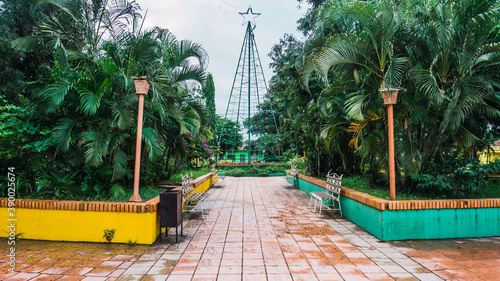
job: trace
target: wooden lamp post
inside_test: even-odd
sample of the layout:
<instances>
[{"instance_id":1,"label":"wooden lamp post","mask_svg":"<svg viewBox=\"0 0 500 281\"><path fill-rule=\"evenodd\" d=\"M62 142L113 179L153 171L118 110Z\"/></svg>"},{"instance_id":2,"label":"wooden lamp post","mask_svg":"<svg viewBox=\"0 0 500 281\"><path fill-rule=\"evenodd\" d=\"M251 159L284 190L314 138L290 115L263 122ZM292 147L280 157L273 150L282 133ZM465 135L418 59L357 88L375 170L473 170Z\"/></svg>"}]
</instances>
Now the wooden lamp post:
<instances>
[{"instance_id":1,"label":"wooden lamp post","mask_svg":"<svg viewBox=\"0 0 500 281\"><path fill-rule=\"evenodd\" d=\"M396 198L396 193L395 170L394 142L394 136L393 113L393 105L397 103L398 92L402 88L394 88L390 86L389 88L385 88L379 89L379 91L383 99L385 105L387 105L388 119L388 125L389 147L389 163L390 185L390 199L395 202Z\"/></svg>"},{"instance_id":2,"label":"wooden lamp post","mask_svg":"<svg viewBox=\"0 0 500 281\"><path fill-rule=\"evenodd\" d=\"M134 81L135 85L136 93L139 97L137 129L136 148L135 162L134 177L134 187L133 194L129 201L136 202L142 201L142 200L139 194L140 167L141 157L142 132L143 120L143 116L144 98L147 94L151 83L145 76L141 77L131 77Z\"/></svg>"}]
</instances>

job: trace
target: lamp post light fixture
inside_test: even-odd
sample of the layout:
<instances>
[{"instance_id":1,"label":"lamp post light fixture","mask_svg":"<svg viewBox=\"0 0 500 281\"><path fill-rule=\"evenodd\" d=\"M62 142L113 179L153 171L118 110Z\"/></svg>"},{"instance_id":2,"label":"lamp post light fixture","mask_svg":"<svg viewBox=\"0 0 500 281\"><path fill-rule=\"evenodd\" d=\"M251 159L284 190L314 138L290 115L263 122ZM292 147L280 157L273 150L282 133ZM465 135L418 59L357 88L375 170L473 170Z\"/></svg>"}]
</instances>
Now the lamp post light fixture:
<instances>
[{"instance_id":1,"label":"lamp post light fixture","mask_svg":"<svg viewBox=\"0 0 500 281\"><path fill-rule=\"evenodd\" d=\"M148 92L151 82L144 76L142 77L132 77L135 85L136 93L139 97L138 112L137 130L136 147L135 164L134 175L134 187L133 194L129 201L136 202L142 201L142 200L139 194L140 167L141 157L142 130L143 122L143 117L144 97Z\"/></svg>"},{"instance_id":2,"label":"lamp post light fixture","mask_svg":"<svg viewBox=\"0 0 500 281\"><path fill-rule=\"evenodd\" d=\"M395 202L396 198L396 193L395 170L394 142L394 136L393 113L393 105L397 103L398 92L402 88L394 88L391 86L388 88L384 88L378 89L383 99L385 105L387 105L388 126L389 146L389 163L390 185L390 199Z\"/></svg>"}]
</instances>

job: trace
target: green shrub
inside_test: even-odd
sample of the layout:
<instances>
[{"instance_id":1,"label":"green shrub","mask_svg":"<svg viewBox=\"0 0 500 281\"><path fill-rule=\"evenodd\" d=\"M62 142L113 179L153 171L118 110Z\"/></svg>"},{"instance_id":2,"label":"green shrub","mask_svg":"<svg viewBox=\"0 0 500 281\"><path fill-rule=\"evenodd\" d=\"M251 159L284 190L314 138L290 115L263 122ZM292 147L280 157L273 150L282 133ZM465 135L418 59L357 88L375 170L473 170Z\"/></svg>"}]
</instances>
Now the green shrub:
<instances>
[{"instance_id":1,"label":"green shrub","mask_svg":"<svg viewBox=\"0 0 500 281\"><path fill-rule=\"evenodd\" d=\"M114 237L116 230L114 229L107 229L103 230L104 232L103 238L105 238L108 243L111 242Z\"/></svg>"},{"instance_id":2,"label":"green shrub","mask_svg":"<svg viewBox=\"0 0 500 281\"><path fill-rule=\"evenodd\" d=\"M193 179L195 179L206 174L211 172L211 166L206 166L208 167L203 167L198 169L194 169L184 170L171 176L167 183L178 183L182 182L182 176L186 175L187 174L193 174Z\"/></svg>"},{"instance_id":3,"label":"green shrub","mask_svg":"<svg viewBox=\"0 0 500 281\"><path fill-rule=\"evenodd\" d=\"M249 173L246 170L238 168L235 169L231 170L228 171L228 173L232 176L237 177L241 177Z\"/></svg>"},{"instance_id":4,"label":"green shrub","mask_svg":"<svg viewBox=\"0 0 500 281\"><path fill-rule=\"evenodd\" d=\"M415 174L410 176L418 188L416 192L432 194L436 197L447 198L460 198L471 197L474 193L478 193L480 189L489 186L488 175L500 172L500 160L486 164L482 164L476 159L460 157L454 157L452 156L445 157L445 162L439 164L435 164L430 174Z\"/></svg>"},{"instance_id":5,"label":"green shrub","mask_svg":"<svg viewBox=\"0 0 500 281\"><path fill-rule=\"evenodd\" d=\"M305 175L309 175L308 171L308 167L307 158L305 157L299 157L297 156L287 162L287 169L291 169L290 168L293 164L296 168L298 173L304 174Z\"/></svg>"}]
</instances>

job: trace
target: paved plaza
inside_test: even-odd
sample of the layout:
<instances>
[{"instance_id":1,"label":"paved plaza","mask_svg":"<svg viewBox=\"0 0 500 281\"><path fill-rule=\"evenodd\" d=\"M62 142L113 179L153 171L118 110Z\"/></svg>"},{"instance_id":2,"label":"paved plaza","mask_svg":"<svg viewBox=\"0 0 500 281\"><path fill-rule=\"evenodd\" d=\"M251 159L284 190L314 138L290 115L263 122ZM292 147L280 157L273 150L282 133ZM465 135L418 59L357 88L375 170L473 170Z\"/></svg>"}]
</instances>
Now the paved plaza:
<instances>
[{"instance_id":1,"label":"paved plaza","mask_svg":"<svg viewBox=\"0 0 500 281\"><path fill-rule=\"evenodd\" d=\"M19 240L17 274L7 274L7 249L1 249L0 280L166 280L171 281L196 280L419 280L500 280L500 237L469 239L383 242L332 211L323 212L321 218L308 207L308 195L285 182L282 177L244 178L227 177L224 181L209 190L210 196L203 204L205 216L201 216L199 210L185 214L184 234L176 244L172 235L175 231L169 230L169 236L151 246L138 245L54 242ZM1 240L3 246L7 241Z\"/></svg>"}]
</instances>

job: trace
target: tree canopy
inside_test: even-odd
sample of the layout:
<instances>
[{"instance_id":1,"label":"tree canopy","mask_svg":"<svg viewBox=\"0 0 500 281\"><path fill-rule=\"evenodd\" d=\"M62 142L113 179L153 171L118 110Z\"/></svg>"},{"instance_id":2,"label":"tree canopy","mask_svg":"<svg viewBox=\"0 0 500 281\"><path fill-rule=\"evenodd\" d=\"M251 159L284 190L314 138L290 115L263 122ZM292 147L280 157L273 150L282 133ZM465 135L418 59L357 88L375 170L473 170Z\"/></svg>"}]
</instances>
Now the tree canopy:
<instances>
[{"instance_id":1,"label":"tree canopy","mask_svg":"<svg viewBox=\"0 0 500 281\"><path fill-rule=\"evenodd\" d=\"M2 40L2 50L13 57L17 54L32 64L24 68L18 67L16 59L4 62L6 71L19 73L18 80L1 86L11 89L2 94L1 118L4 129L0 141L3 150L3 165L15 165L26 173L23 179L30 188L57 197L72 190L59 190L55 183L65 179L70 187L93 197L108 193L111 185L119 185L125 188L131 186L137 117L137 98L132 77L145 75L152 83L144 104L143 154L142 184L149 186L170 176L172 171L189 164L191 158L210 159L213 155L209 148L199 150L212 138L211 113L207 111L203 95L195 91L196 87L206 87L208 55L201 45L189 40L179 40L167 29L158 27L148 30L142 30L143 17L136 1L83 1L37 1L18 8L18 1L3 1L2 28L7 31ZM213 104L213 81L210 75L208 94L208 105ZM77 177L81 180L79 186L70 180ZM17 85L22 85L23 92L13 90ZM21 150L16 152L15 146L21 144ZM15 129L24 135L13 134ZM22 18L23 11L29 16Z\"/></svg>"},{"instance_id":2,"label":"tree canopy","mask_svg":"<svg viewBox=\"0 0 500 281\"><path fill-rule=\"evenodd\" d=\"M380 178L379 171L387 168L387 115L378 89L392 86L401 88L395 111L396 165L403 173L398 173L398 186L415 187L414 175L429 173L453 154L477 158L477 151L491 141L491 133L500 119L499 69L500 49L499 24L500 2L492 0L472 1L419 1L415 0L397 1L391 0L371 1L331 0L327 1L306 1L312 6L298 23L299 29L307 38L303 42L290 35L285 35L269 54L275 74L271 80L269 92L274 106L283 116L280 122L284 145L290 153L307 155L309 172L313 174L325 173L330 170L351 174L366 172L373 178Z\"/></svg>"}]
</instances>

